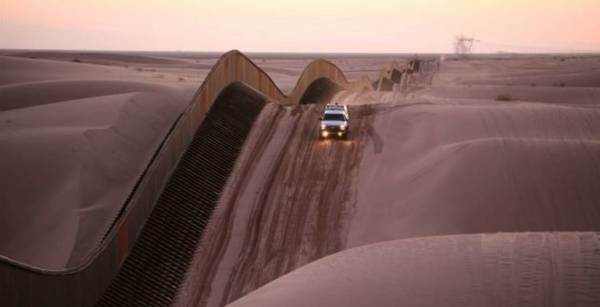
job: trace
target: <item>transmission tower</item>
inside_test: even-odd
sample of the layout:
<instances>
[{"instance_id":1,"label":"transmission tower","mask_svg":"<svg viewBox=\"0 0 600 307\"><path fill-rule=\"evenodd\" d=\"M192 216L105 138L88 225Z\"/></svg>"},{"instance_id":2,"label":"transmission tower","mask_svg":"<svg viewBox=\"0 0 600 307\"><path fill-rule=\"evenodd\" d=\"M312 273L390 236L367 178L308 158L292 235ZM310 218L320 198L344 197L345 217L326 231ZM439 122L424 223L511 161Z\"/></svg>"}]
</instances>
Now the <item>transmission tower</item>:
<instances>
[{"instance_id":1,"label":"transmission tower","mask_svg":"<svg viewBox=\"0 0 600 307\"><path fill-rule=\"evenodd\" d=\"M455 53L455 54L464 56L465 55L471 53L473 47L475 42L479 42L475 38L469 37L467 37L463 35L458 35L460 36L456 36L454 45Z\"/></svg>"}]
</instances>

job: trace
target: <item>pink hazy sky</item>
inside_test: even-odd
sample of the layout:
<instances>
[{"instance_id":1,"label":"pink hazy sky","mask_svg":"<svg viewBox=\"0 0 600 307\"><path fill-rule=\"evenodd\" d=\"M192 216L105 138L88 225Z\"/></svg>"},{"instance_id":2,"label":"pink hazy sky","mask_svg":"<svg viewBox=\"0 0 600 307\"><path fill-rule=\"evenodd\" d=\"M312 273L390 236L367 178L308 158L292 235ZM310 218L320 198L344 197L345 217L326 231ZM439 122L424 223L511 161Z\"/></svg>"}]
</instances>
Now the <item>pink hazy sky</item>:
<instances>
[{"instance_id":1,"label":"pink hazy sky","mask_svg":"<svg viewBox=\"0 0 600 307\"><path fill-rule=\"evenodd\" d=\"M539 52L600 51L600 0L345 0L304 0L300 1L270 0L241 1L221 0L163 0L0 0L0 48L69 49L222 51L238 48L243 51L306 52L451 52L453 38L458 34L473 36L481 40L474 48L479 52L512 51Z\"/></svg>"}]
</instances>

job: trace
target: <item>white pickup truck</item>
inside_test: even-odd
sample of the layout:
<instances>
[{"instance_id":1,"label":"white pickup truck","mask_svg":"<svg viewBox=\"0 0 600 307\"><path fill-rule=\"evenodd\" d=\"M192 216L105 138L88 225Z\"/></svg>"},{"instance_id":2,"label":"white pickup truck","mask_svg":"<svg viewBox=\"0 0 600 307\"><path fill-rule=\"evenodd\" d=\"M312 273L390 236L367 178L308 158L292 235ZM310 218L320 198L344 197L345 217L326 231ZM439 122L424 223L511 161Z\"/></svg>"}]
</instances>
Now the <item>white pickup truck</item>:
<instances>
[{"instance_id":1,"label":"white pickup truck","mask_svg":"<svg viewBox=\"0 0 600 307\"><path fill-rule=\"evenodd\" d=\"M327 104L320 119L320 130L319 135L321 139L336 138L347 139L349 131L349 120L348 109L346 105L332 104Z\"/></svg>"}]
</instances>

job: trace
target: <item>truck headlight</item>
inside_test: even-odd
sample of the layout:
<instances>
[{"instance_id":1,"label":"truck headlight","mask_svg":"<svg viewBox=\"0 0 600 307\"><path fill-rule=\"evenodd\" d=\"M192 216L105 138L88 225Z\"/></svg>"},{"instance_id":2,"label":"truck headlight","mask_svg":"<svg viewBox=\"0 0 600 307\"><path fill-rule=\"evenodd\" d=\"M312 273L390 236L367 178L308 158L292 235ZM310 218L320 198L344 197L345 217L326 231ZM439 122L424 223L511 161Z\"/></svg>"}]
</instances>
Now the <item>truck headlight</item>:
<instances>
[{"instance_id":1,"label":"truck headlight","mask_svg":"<svg viewBox=\"0 0 600 307\"><path fill-rule=\"evenodd\" d=\"M326 125L325 124L321 124L320 128L321 126L321 130L325 130L326 129Z\"/></svg>"},{"instance_id":2,"label":"truck headlight","mask_svg":"<svg viewBox=\"0 0 600 307\"><path fill-rule=\"evenodd\" d=\"M341 125L340 128L343 132L347 127L347 125Z\"/></svg>"}]
</instances>

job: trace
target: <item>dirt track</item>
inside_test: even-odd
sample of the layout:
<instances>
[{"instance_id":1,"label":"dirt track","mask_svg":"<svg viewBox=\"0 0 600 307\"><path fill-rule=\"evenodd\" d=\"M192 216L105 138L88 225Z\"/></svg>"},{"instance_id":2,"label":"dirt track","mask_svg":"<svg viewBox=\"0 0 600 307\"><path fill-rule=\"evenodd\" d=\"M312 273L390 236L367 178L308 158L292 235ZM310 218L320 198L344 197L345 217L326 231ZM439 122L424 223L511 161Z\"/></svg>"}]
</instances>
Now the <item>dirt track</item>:
<instances>
[{"instance_id":1,"label":"dirt track","mask_svg":"<svg viewBox=\"0 0 600 307\"><path fill-rule=\"evenodd\" d=\"M266 185L258 195L256 205L251 213L247 239L244 243L239 261L236 265L226 290L227 296L226 300L231 301L270 280L304 264L339 250L344 246L347 229L348 217L351 216L354 197L349 189L353 182L356 170L365 141L366 134L357 133L351 141L315 141L315 137L318 133L318 106L306 107L300 106L291 111L290 116L299 117L292 128L291 137L286 142L272 170L264 175ZM361 110L369 107L353 109L353 131L365 131L368 121ZM244 202L245 195L238 195L237 202ZM299 153L298 157L289 153Z\"/></svg>"},{"instance_id":2,"label":"dirt track","mask_svg":"<svg viewBox=\"0 0 600 307\"><path fill-rule=\"evenodd\" d=\"M373 130L370 124L373 106L359 106L350 108L351 124L351 140L318 140L318 119L322 106L316 105L305 105L287 109L272 105L266 107L249 139L240 160L245 162L239 163L221 200L220 210L216 212L208 234L200 250L211 253L209 257L195 263L192 268L193 274L187 285L200 285L207 291L191 291L203 296L184 299L193 305L209 300L210 305L221 305L234 300L271 280L307 263L340 250L345 246L345 242L356 196L352 188L363 149L373 137Z\"/></svg>"},{"instance_id":3,"label":"dirt track","mask_svg":"<svg viewBox=\"0 0 600 307\"><path fill-rule=\"evenodd\" d=\"M272 105L266 107L255 124L231 175L194 260L183 289L178 294L178 305L201 306L221 306L309 262L335 252L382 241L408 238L417 244L437 235L509 232L521 232L600 231L600 191L596 185L600 179L600 87L597 57L566 58L536 57L519 58L485 58L445 62L438 74L415 76L416 85L393 92L361 92L340 94L335 100L352 105L352 141L320 142L316 141L318 106L283 108ZM122 159L124 152L137 155L142 148L130 146L139 141L153 139L159 126L146 127L149 117L167 125L163 94L173 98L171 111L183 107L216 59L187 59L198 69L182 71L140 63L124 67L114 58L108 66L90 65L99 61L87 56L82 64L69 57L62 61L1 57L6 69L0 75L0 83L6 97L30 97L36 101L20 101L29 107L5 111L2 131L9 158L4 165L20 172L26 170L46 170L45 181L11 180L6 191L21 197L12 203L22 211L31 196L45 203L51 198L61 206L34 206L37 219L45 209L67 226L67 216L56 214L72 201L110 195L110 187L125 188L104 170L105 166L128 176L121 163L141 160ZM561 280L561 271L577 270L576 281L567 287L543 288L576 294L569 297L597 302L589 293L598 293L597 265L584 259L565 262L565 266L546 266L533 273L546 258L528 253L527 245L515 245L515 263L524 274L523 293L530 291L530 273L539 276L538 286ZM35 239L46 238L48 227L24 214L3 215L27 217L26 231L8 231L5 240L32 243L19 248L44 261L54 259L30 239L19 239L18 233ZM267 69L282 88L291 89L307 59L267 61ZM350 61L341 58L336 62L355 79L367 73L373 76L393 59L383 58L357 58ZM118 133L92 141L103 150L89 150L79 133L95 127ZM99 206L85 205L97 211L84 210L68 211L95 217L84 222L73 217L74 225L84 225L92 231L104 220L97 217ZM66 85L71 91L57 91L41 106L37 97L24 95L32 89L49 90ZM42 240L49 250L69 256L70 240ZM518 292L499 295L498 301L528 299ZM83 228L54 228L63 234L80 235ZM411 285L413 276L384 268ZM487 276L471 275L494 284L497 276L494 270ZM441 260L435 264L451 272L456 266ZM594 257L599 249L586 247L581 254ZM489 257L498 257L504 268L508 258L494 251ZM14 131L22 131L44 142L33 142ZM478 263L486 259L466 252L464 256ZM125 85L132 91L145 91L141 94L120 94ZM82 93L79 85L98 87L95 91ZM64 187L81 189L82 193L62 193ZM66 150L70 153L48 154L48 148ZM143 94L143 104L126 102ZM119 159L105 159L119 147ZM539 297L545 300L554 296L540 290ZM110 146L104 141L114 137L119 141ZM438 270L432 270L428 277L439 278ZM62 136L66 130L78 143ZM53 172L58 167L75 171ZM428 297L433 290L425 288L423 293ZM45 160L43 167L30 167ZM73 101L84 94L93 96ZM196 172L210 179L208 172ZM461 283L452 282L446 290ZM449 297L437 296L443 303ZM55 146L68 141L69 146Z\"/></svg>"},{"instance_id":4,"label":"dirt track","mask_svg":"<svg viewBox=\"0 0 600 307\"><path fill-rule=\"evenodd\" d=\"M178 305L195 306L222 306L303 265L341 250L387 240L445 235L508 232L599 231L600 227L598 205L600 194L593 184L600 178L598 137L600 108L577 98L555 101L554 96L531 87L526 96L536 100L502 102L490 99L467 86L460 88L461 95L471 98L448 99L436 96L434 91L417 89L408 93L356 93L339 95L336 99L351 106L353 138L346 142L317 141L319 106L302 106L291 110L268 105L258 120L233 171L184 286L178 298ZM444 87L454 72L449 70L443 77L430 78ZM543 271L549 279L560 278L557 270ZM520 300L525 297L517 292L510 300ZM493 280L494 273L480 278ZM541 255L531 261L544 261ZM541 292L540 297L549 298Z\"/></svg>"}]
</instances>

